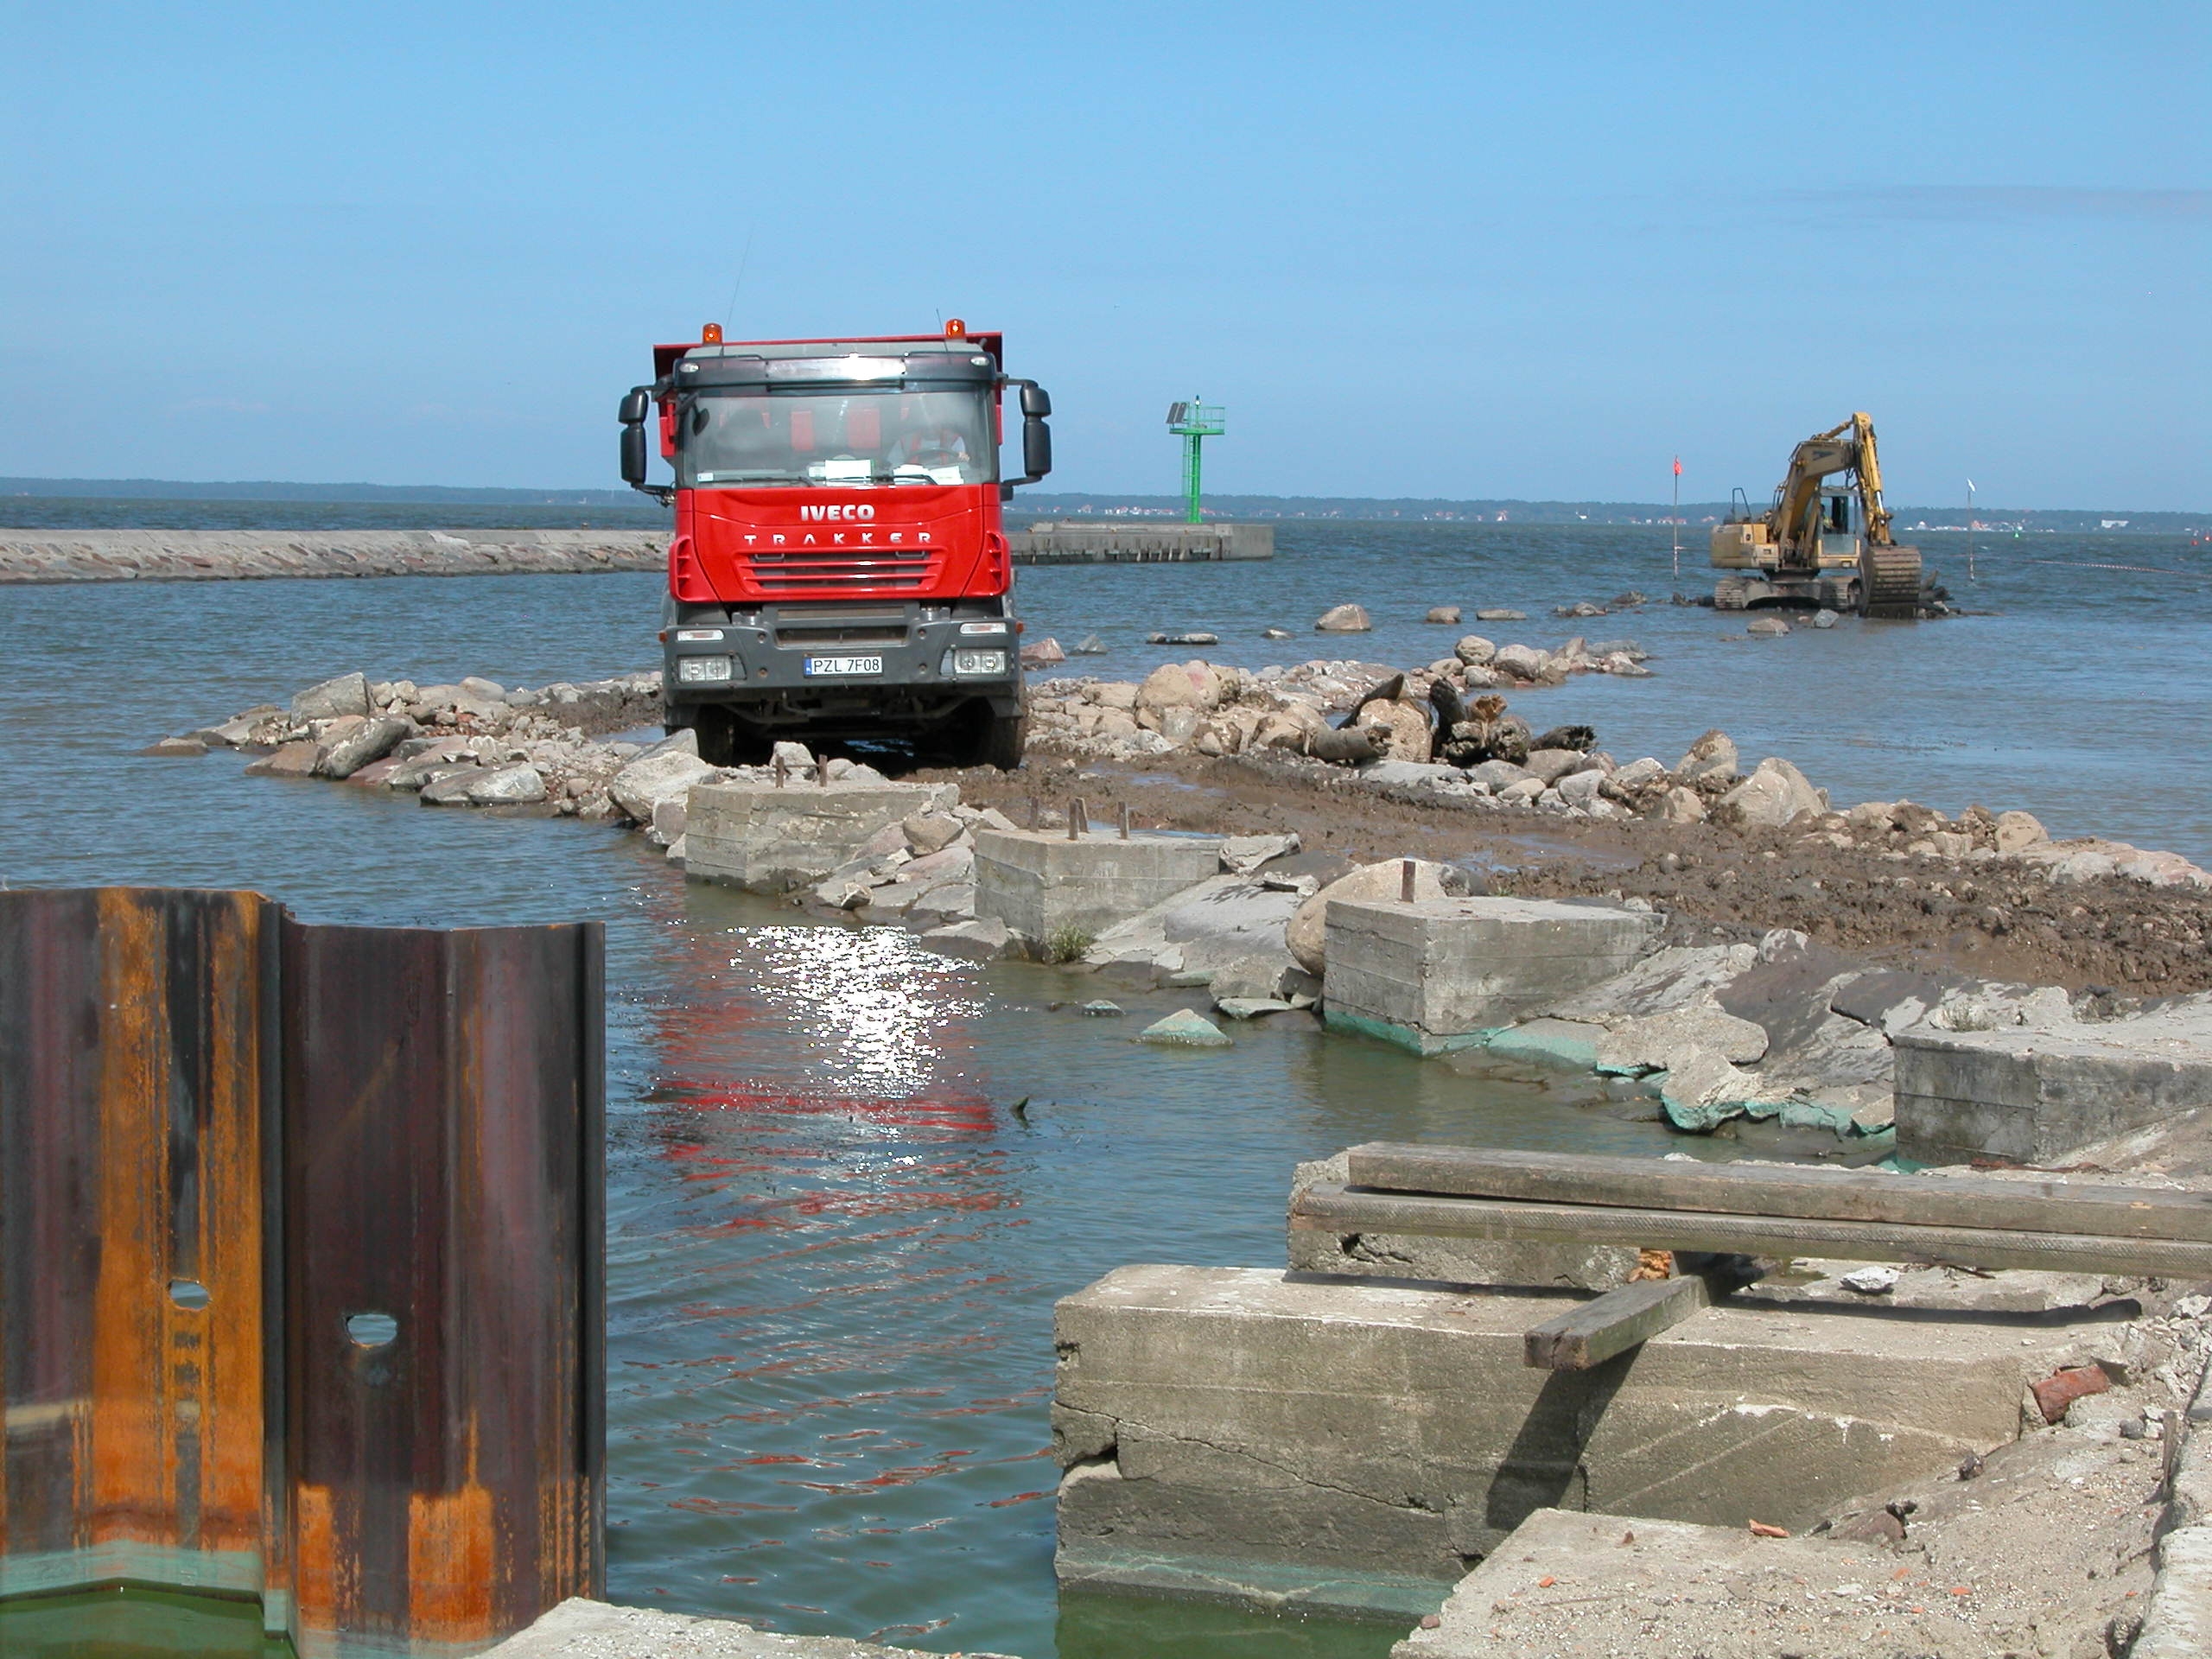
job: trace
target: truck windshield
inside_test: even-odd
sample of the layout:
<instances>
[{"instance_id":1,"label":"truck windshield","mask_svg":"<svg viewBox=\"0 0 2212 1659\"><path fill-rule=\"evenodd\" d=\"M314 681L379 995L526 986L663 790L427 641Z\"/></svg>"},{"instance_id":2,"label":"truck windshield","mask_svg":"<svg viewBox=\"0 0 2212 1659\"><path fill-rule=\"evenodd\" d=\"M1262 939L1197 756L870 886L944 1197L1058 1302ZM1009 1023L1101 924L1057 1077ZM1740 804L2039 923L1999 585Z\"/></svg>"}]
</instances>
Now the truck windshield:
<instances>
[{"instance_id":1,"label":"truck windshield","mask_svg":"<svg viewBox=\"0 0 2212 1659\"><path fill-rule=\"evenodd\" d=\"M963 391L702 393L690 402L678 423L677 480L683 486L869 486L988 484L996 480L996 451L988 394Z\"/></svg>"}]
</instances>

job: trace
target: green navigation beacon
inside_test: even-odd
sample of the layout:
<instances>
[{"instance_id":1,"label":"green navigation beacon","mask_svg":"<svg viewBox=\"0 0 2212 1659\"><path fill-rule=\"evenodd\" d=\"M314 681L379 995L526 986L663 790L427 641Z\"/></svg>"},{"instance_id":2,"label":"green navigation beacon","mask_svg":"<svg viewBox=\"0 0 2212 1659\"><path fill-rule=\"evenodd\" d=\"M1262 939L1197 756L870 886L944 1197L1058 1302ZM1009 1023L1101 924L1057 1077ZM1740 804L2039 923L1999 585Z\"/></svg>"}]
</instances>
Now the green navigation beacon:
<instances>
[{"instance_id":1,"label":"green navigation beacon","mask_svg":"<svg viewBox=\"0 0 2212 1659\"><path fill-rule=\"evenodd\" d=\"M1192 401L1172 404L1167 416L1168 429L1184 439L1184 487L1187 500L1187 523L1201 523L1201 446L1205 437L1222 435L1225 431L1225 410L1221 406L1209 406L1194 397Z\"/></svg>"}]
</instances>

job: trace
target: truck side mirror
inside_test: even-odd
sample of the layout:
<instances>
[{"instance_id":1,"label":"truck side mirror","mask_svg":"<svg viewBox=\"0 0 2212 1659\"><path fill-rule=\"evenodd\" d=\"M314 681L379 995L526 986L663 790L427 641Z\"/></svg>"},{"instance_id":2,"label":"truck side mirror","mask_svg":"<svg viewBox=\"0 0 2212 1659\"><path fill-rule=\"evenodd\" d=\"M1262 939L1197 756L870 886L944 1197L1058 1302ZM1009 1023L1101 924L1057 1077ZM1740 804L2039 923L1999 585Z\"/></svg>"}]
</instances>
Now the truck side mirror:
<instances>
[{"instance_id":1,"label":"truck side mirror","mask_svg":"<svg viewBox=\"0 0 2212 1659\"><path fill-rule=\"evenodd\" d=\"M1050 429L1041 412L1026 412L1023 430L1023 466L1030 482L1040 480L1052 471L1052 442ZM1026 406L1029 401L1029 394L1026 388L1023 399Z\"/></svg>"},{"instance_id":2,"label":"truck side mirror","mask_svg":"<svg viewBox=\"0 0 2212 1659\"><path fill-rule=\"evenodd\" d=\"M624 396L620 403L618 419L623 425L638 425L647 420L651 409L651 397L649 389L641 386L633 388Z\"/></svg>"},{"instance_id":3,"label":"truck side mirror","mask_svg":"<svg viewBox=\"0 0 2212 1659\"><path fill-rule=\"evenodd\" d=\"M648 467L647 435L643 422L625 423L620 434L620 475L625 482L633 486L643 486L646 480Z\"/></svg>"},{"instance_id":4,"label":"truck side mirror","mask_svg":"<svg viewBox=\"0 0 2212 1659\"><path fill-rule=\"evenodd\" d=\"M1042 388L1033 384L1025 384L1020 388L1020 397L1021 411L1026 417L1038 417L1049 416L1052 411L1049 393Z\"/></svg>"}]
</instances>

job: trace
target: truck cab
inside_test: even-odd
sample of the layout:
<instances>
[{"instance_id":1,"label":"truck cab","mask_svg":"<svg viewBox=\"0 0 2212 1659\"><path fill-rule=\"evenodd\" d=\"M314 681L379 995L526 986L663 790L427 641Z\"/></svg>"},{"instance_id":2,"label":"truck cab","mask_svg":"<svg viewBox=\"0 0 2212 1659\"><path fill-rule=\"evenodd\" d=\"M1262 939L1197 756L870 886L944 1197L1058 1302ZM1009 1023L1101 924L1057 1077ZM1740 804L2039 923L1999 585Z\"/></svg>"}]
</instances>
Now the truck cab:
<instances>
[{"instance_id":1,"label":"truck cab","mask_svg":"<svg viewBox=\"0 0 2212 1659\"><path fill-rule=\"evenodd\" d=\"M1004 375L1001 339L952 321L941 335L726 343L711 324L698 342L655 347L655 379L621 402L623 477L674 505L663 629L665 720L670 730L693 729L702 758L719 765L761 759L777 738L897 740L925 758L961 765L1019 766L1024 734L1020 642L1002 505L1013 489L1050 472L1049 397L1033 383ZM1006 479L1000 462L1004 393L1018 388L1023 422L1023 476ZM645 483L646 423L657 415L660 452L675 471L673 487Z\"/></svg>"}]
</instances>

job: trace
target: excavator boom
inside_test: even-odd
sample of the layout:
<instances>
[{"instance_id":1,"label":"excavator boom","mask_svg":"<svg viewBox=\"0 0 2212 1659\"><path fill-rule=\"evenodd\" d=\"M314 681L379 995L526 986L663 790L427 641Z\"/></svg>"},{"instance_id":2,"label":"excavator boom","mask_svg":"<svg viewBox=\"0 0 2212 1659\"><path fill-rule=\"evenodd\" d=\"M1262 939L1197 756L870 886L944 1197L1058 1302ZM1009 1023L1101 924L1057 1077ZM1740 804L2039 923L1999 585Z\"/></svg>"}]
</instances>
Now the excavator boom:
<instances>
[{"instance_id":1,"label":"excavator boom","mask_svg":"<svg viewBox=\"0 0 2212 1659\"><path fill-rule=\"evenodd\" d=\"M1728 609L1763 603L1808 603L1854 609L1872 617L1910 618L1919 614L1922 569L1917 549L1897 545L1884 498L1876 438L1871 416L1862 411L1796 445L1769 511L1757 522L1745 516L1716 527L1712 539L1714 565L1751 574L1723 579L1714 601ZM1859 505L1861 531L1854 553L1847 537L1842 502L1836 500L1833 523L1823 524L1822 499L1844 493L1824 484L1837 474L1847 474Z\"/></svg>"}]
</instances>

